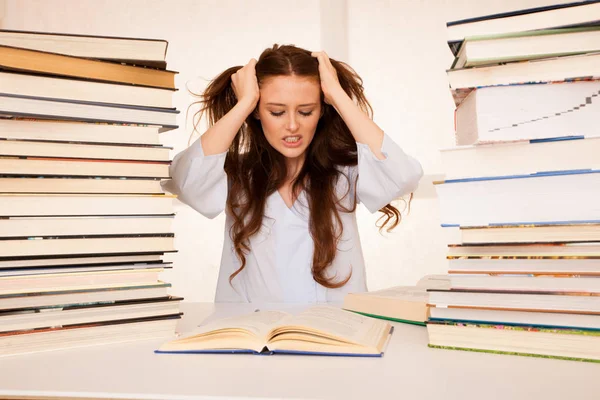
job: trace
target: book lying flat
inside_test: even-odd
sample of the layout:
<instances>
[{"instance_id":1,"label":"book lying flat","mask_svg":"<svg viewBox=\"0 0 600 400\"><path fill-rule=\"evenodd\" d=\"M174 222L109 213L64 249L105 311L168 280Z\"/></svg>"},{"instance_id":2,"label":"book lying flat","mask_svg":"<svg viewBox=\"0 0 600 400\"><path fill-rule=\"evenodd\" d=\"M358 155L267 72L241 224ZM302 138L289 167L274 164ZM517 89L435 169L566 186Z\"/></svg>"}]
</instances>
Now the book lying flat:
<instances>
[{"instance_id":1,"label":"book lying flat","mask_svg":"<svg viewBox=\"0 0 600 400\"><path fill-rule=\"evenodd\" d=\"M57 98L67 100L83 102L91 102L127 105L169 109L174 108L173 95L176 89L167 89L138 86L133 86L117 83L98 82L72 79L65 77L32 75L32 74L2 71L0 75L0 85L3 94L8 94L40 98Z\"/></svg>"},{"instance_id":2,"label":"book lying flat","mask_svg":"<svg viewBox=\"0 0 600 400\"><path fill-rule=\"evenodd\" d=\"M428 309L427 305L429 296L427 290L436 288L439 289L449 289L450 284L448 275L428 275L420 280L416 286L398 286L382 290L363 293L350 293L344 297L343 309L371 317L405 323L425 326L425 322L428 318Z\"/></svg>"},{"instance_id":3,"label":"book lying flat","mask_svg":"<svg viewBox=\"0 0 600 400\"><path fill-rule=\"evenodd\" d=\"M588 0L568 3L551 5L507 12L448 22L447 24L448 42L451 50L456 54L461 41L466 37L483 35L500 34L515 32L530 31L550 28L592 25L597 23L600 6L598 0Z\"/></svg>"},{"instance_id":4,"label":"book lying flat","mask_svg":"<svg viewBox=\"0 0 600 400\"><path fill-rule=\"evenodd\" d=\"M86 57L105 60L110 60L164 69L166 65L165 61L168 45L168 41L158 39L87 35L67 33L23 31L2 29L0 33L0 44L34 50L50 52L80 57Z\"/></svg>"},{"instance_id":5,"label":"book lying flat","mask_svg":"<svg viewBox=\"0 0 600 400\"><path fill-rule=\"evenodd\" d=\"M102 145L90 143L58 142L47 140L28 140L4 138L0 135L0 156L6 156L59 158L80 159L121 160L152 161L159 161L166 162L170 161L169 152L172 148L160 146L136 145L131 144L125 145Z\"/></svg>"},{"instance_id":6,"label":"book lying flat","mask_svg":"<svg viewBox=\"0 0 600 400\"><path fill-rule=\"evenodd\" d=\"M37 51L0 45L0 69L11 70L48 75L55 75L95 81L127 84L169 89L175 89L175 71L158 70L92 59L69 56L54 53Z\"/></svg>"},{"instance_id":7,"label":"book lying flat","mask_svg":"<svg viewBox=\"0 0 600 400\"><path fill-rule=\"evenodd\" d=\"M496 224L527 224L532 222L539 223L562 223L595 220L599 214L600 206L596 200L600 181L600 170L574 170L570 171L557 171L507 176L447 180L442 183L434 182L439 199L442 226L476 226Z\"/></svg>"},{"instance_id":8,"label":"book lying flat","mask_svg":"<svg viewBox=\"0 0 600 400\"><path fill-rule=\"evenodd\" d=\"M297 315L276 311L261 311L241 316L216 320L200 327L190 335L163 344L155 353L241 353L266 355L277 354L289 354L346 356L381 357L392 331L392 326L387 322L370 318L333 307L320 305L312 307Z\"/></svg>"},{"instance_id":9,"label":"book lying flat","mask_svg":"<svg viewBox=\"0 0 600 400\"><path fill-rule=\"evenodd\" d=\"M71 176L28 175L24 176L6 175L0 175L0 186L4 193L21 193L90 194L154 194L158 195L163 193L160 183L160 179L156 178L135 178L113 177L85 176Z\"/></svg>"},{"instance_id":10,"label":"book lying flat","mask_svg":"<svg viewBox=\"0 0 600 400\"><path fill-rule=\"evenodd\" d=\"M153 125L117 124L90 122L82 122L58 120L51 120L39 115L35 117L26 118L16 117L12 119L0 119L0 131L5 139L40 140L59 142L102 143L115 144L134 144L160 146L159 133L163 131L162 127Z\"/></svg>"},{"instance_id":11,"label":"book lying flat","mask_svg":"<svg viewBox=\"0 0 600 400\"><path fill-rule=\"evenodd\" d=\"M600 362L600 331L595 329L576 329L550 328L527 325L518 326L482 324L459 323L452 321L432 321L427 324L429 339L429 347L487 352L516 355L565 359L579 361Z\"/></svg>"}]
</instances>

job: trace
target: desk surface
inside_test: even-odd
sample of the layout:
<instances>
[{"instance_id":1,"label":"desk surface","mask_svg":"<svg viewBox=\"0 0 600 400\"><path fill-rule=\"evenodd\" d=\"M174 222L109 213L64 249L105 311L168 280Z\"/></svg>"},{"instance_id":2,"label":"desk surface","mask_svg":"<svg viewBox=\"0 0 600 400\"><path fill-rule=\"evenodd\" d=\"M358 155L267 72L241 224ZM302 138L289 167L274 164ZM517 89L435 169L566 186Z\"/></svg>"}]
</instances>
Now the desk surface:
<instances>
[{"instance_id":1,"label":"desk surface","mask_svg":"<svg viewBox=\"0 0 600 400\"><path fill-rule=\"evenodd\" d=\"M0 398L46 398L85 398L164 399L268 398L317 399L468 399L600 399L600 364L433 349L428 348L426 328L395 323L395 331L383 358L342 358L334 357L230 355L173 355L152 353L165 340L151 340L0 358ZM180 324L180 332L188 332L214 312L218 317L249 312L255 308L247 304L183 303L182 310L186 313ZM282 305L273 308L290 309Z\"/></svg>"}]
</instances>

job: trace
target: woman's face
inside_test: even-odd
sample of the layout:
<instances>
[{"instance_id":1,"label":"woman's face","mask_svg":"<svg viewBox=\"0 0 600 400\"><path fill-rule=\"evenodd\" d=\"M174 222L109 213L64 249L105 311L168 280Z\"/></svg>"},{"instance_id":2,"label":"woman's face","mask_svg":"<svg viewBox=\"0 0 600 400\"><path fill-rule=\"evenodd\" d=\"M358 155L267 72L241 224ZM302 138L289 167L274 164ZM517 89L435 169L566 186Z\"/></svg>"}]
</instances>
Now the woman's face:
<instances>
[{"instance_id":1,"label":"woman's face","mask_svg":"<svg viewBox=\"0 0 600 400\"><path fill-rule=\"evenodd\" d=\"M277 76L263 81L260 87L260 96L258 114L265 136L270 145L286 157L290 159L295 159L303 155L313 138L321 114L320 87L319 82L312 78L293 76Z\"/></svg>"}]
</instances>

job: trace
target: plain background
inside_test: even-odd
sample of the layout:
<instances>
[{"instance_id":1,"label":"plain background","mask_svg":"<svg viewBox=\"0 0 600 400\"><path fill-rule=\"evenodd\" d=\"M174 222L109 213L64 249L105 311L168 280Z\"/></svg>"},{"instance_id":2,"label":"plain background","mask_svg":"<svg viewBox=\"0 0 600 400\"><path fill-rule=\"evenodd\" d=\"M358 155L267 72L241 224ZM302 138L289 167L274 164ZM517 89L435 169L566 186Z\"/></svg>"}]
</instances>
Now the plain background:
<instances>
[{"instance_id":1,"label":"plain background","mask_svg":"<svg viewBox=\"0 0 600 400\"><path fill-rule=\"evenodd\" d=\"M380 213L370 214L362 205L357 211L370 291L392 286L414 284L422 275L446 272L445 247L453 233L439 227L437 200L432 182L444 178L437 149L453 146L453 106L445 71L453 60L446 43L445 22L482 15L565 2L544 0L400 0L396 1L324 0L266 0L262 1L202 0L0 0L0 28L7 29L166 39L170 42L167 55L168 68L180 72L176 79L175 105L180 110L179 129L162 135L163 144L174 147L173 155L186 147L190 138L192 107L186 120L186 111L194 99L187 89L200 93L210 79L229 67L244 64L275 43L296 45L313 51L324 50L333 58L349 63L363 79L367 96L375 111L374 119L406 152L420 159L426 174L415 194L410 213L393 232L381 235L375 225ZM173 283L172 294L183 296L189 301L213 301L224 235L224 214L210 221L181 203L176 202L175 228L177 253L168 258L174 262L174 269L163 274L163 280Z\"/></svg>"}]
</instances>

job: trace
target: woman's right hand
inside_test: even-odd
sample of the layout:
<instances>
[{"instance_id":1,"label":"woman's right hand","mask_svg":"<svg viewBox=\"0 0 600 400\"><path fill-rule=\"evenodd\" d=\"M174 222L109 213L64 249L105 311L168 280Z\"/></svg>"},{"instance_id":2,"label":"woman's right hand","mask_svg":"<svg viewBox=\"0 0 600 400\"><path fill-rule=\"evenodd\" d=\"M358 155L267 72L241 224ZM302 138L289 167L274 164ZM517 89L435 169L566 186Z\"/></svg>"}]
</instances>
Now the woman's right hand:
<instances>
[{"instance_id":1,"label":"woman's right hand","mask_svg":"<svg viewBox=\"0 0 600 400\"><path fill-rule=\"evenodd\" d=\"M246 102L251 109L255 108L259 100L260 94L256 75L256 71L255 67L258 60L252 58L247 65L244 66L231 76L232 86L239 103Z\"/></svg>"}]
</instances>

